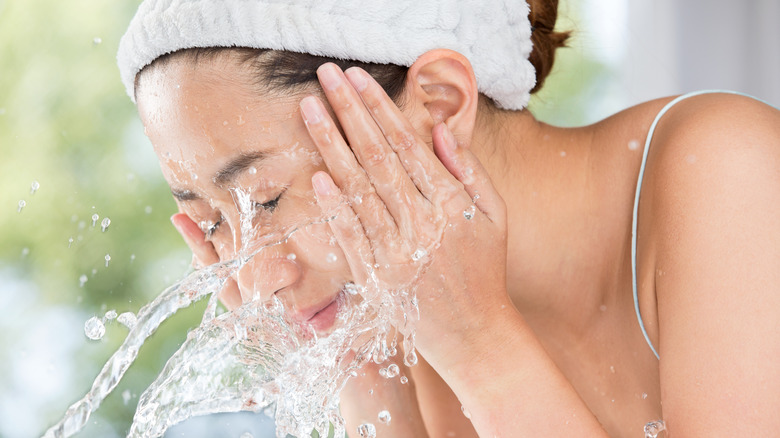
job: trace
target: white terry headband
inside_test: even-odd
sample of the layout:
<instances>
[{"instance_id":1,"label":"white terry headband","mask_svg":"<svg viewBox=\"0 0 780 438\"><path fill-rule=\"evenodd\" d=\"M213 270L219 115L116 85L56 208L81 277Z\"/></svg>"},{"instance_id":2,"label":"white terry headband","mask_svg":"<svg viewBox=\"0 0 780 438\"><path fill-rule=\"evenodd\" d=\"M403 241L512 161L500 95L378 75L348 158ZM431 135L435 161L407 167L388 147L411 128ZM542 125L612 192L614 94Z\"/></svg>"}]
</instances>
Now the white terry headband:
<instances>
[{"instance_id":1,"label":"white terry headband","mask_svg":"<svg viewBox=\"0 0 780 438\"><path fill-rule=\"evenodd\" d=\"M525 0L144 0L119 45L118 62L122 80L130 97L134 100L135 78L138 72L162 55L188 48L223 47L240 47L282 50L357 61L409 66L426 51L437 48L451 49L467 56L474 70L479 91L491 98L502 108L518 110L526 107L536 81L534 68L528 59L532 50L529 8Z\"/></svg>"}]
</instances>

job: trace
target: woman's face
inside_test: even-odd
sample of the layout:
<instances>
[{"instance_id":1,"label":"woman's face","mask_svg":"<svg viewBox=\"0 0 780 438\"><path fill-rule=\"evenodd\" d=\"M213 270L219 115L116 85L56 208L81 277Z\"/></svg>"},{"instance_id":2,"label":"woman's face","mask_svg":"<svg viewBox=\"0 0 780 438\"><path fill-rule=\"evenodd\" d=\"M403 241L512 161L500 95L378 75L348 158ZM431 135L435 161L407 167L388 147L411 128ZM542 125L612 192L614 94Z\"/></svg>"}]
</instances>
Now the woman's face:
<instances>
[{"instance_id":1,"label":"woman's face","mask_svg":"<svg viewBox=\"0 0 780 438\"><path fill-rule=\"evenodd\" d=\"M259 242L276 241L294 228L303 226L288 239L260 251L235 276L241 300L234 296L224 302L245 302L257 298L265 300L276 294L296 321L309 323L322 332L333 325L338 304L337 299L351 279L349 268L326 223L312 224L323 218L315 201L311 184L311 175L325 168L300 116L298 102L302 96L272 97L261 95L251 81L247 67L224 57L211 61L194 62L175 58L164 64L148 69L142 73L137 99L140 116L180 210L199 226L221 260L231 260L243 249L243 255L256 251Z\"/></svg>"}]
</instances>

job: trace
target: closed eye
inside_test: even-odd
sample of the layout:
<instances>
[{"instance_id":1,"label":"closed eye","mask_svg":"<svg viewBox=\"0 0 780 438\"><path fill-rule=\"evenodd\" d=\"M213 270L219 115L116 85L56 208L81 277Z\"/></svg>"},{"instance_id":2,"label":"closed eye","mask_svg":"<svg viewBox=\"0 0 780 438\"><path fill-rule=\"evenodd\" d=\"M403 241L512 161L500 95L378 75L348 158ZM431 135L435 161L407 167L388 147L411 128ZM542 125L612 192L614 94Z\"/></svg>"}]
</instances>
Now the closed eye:
<instances>
[{"instance_id":1,"label":"closed eye","mask_svg":"<svg viewBox=\"0 0 780 438\"><path fill-rule=\"evenodd\" d=\"M264 210L267 212L272 212L276 209L281 198L285 191L282 191L276 198L271 200L264 203L254 203L256 209L259 208Z\"/></svg>"},{"instance_id":2,"label":"closed eye","mask_svg":"<svg viewBox=\"0 0 780 438\"><path fill-rule=\"evenodd\" d=\"M217 231L224 220L221 216L220 219L214 223L206 224L202 228L204 232L204 236L205 240L209 241Z\"/></svg>"}]
</instances>

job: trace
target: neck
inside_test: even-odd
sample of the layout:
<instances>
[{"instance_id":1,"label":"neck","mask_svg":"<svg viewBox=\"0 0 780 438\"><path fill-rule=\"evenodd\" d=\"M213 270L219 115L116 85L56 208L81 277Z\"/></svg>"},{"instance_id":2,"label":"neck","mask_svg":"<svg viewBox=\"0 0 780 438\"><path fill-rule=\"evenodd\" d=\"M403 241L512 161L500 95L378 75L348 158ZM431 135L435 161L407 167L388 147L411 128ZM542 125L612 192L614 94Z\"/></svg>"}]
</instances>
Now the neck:
<instances>
[{"instance_id":1,"label":"neck","mask_svg":"<svg viewBox=\"0 0 780 438\"><path fill-rule=\"evenodd\" d=\"M609 183L604 174L595 174L596 163L605 158L595 150L591 128L558 128L537 121L529 111L502 113L480 124L475 133L472 148L490 174L497 189L507 204L508 220L508 292L518 309L533 326L563 321L571 322L571 326L558 328L576 333L601 306L613 304L625 267L620 263L626 231L623 216L609 217L609 212L617 210L608 202L614 202L614 197L605 196Z\"/></svg>"}]
</instances>

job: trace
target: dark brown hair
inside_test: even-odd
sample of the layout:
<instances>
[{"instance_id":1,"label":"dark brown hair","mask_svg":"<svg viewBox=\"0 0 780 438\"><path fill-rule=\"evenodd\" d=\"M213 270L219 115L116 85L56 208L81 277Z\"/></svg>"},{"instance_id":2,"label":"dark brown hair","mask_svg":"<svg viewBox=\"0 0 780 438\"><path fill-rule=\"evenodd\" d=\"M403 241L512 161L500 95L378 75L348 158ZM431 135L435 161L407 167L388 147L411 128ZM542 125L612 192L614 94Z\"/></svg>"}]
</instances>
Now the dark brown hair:
<instances>
[{"instance_id":1,"label":"dark brown hair","mask_svg":"<svg viewBox=\"0 0 780 438\"><path fill-rule=\"evenodd\" d=\"M182 56L196 63L203 58L212 59L228 53L237 56L240 62L251 65L256 74L253 76L255 83L265 91L299 89L303 89L317 83L316 69L321 65L330 62L334 63L344 70L355 65L365 70L375 78L397 105L402 106L401 100L408 71L408 67L391 64L379 64L325 57L308 54L274 50L228 47L185 49L159 57L151 65L163 64L173 58ZM528 0L530 8L529 18L532 28L533 49L529 59L536 71L536 84L531 93L540 89L553 66L556 49L565 45L569 32L554 32L558 9L558 0ZM136 77L135 89L137 95L140 73Z\"/></svg>"}]
</instances>

